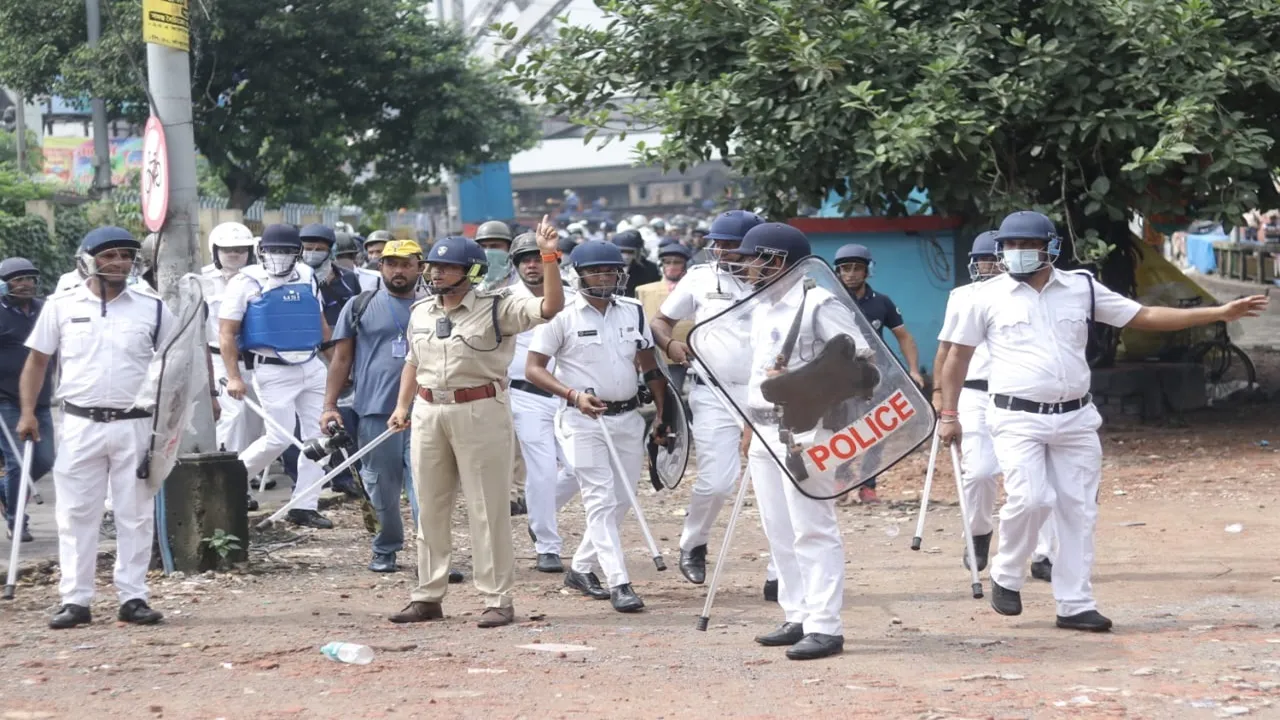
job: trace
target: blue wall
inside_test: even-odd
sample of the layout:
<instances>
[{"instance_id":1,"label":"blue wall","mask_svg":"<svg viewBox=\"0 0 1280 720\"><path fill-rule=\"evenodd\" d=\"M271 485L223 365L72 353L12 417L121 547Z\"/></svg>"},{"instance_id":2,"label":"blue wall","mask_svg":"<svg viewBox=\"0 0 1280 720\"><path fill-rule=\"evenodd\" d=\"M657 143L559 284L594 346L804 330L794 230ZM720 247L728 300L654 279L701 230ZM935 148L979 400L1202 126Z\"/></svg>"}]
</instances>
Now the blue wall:
<instances>
[{"instance_id":1,"label":"blue wall","mask_svg":"<svg viewBox=\"0 0 1280 720\"><path fill-rule=\"evenodd\" d=\"M903 232L842 233L808 233L814 252L831 263L838 248L847 243L861 243L871 251L874 263L869 281L873 289L892 298L903 317L905 326L915 339L920 351L920 363L931 372L949 292L956 286L956 240L954 231L910 233ZM896 340L890 331L884 333L886 344L902 359Z\"/></svg>"},{"instance_id":2,"label":"blue wall","mask_svg":"<svg viewBox=\"0 0 1280 720\"><path fill-rule=\"evenodd\" d=\"M512 197L512 185L508 162L485 164L469 170L477 173L460 180L458 184L460 220L464 223L479 223L489 220L510 220L515 215Z\"/></svg>"}]
</instances>

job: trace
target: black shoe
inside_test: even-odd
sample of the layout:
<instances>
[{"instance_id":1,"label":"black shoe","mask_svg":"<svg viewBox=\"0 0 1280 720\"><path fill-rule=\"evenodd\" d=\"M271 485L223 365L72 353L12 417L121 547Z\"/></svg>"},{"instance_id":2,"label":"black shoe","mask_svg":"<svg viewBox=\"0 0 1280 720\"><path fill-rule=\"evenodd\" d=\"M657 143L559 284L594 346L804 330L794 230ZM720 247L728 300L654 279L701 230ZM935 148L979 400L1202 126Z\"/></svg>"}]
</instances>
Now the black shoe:
<instances>
[{"instance_id":1,"label":"black shoe","mask_svg":"<svg viewBox=\"0 0 1280 720\"><path fill-rule=\"evenodd\" d=\"M352 499L362 499L364 495L352 479L348 478L332 481L332 489Z\"/></svg>"},{"instance_id":2,"label":"black shoe","mask_svg":"<svg viewBox=\"0 0 1280 720\"><path fill-rule=\"evenodd\" d=\"M459 584L463 582L465 578L462 572L455 569L451 568L449 572L448 581L449 584Z\"/></svg>"},{"instance_id":3,"label":"black shoe","mask_svg":"<svg viewBox=\"0 0 1280 720\"><path fill-rule=\"evenodd\" d=\"M315 510L309 510L293 509L288 511L287 515L287 519L295 525L304 526L320 529L332 529L334 526L331 520L325 517Z\"/></svg>"},{"instance_id":4,"label":"black shoe","mask_svg":"<svg viewBox=\"0 0 1280 720\"><path fill-rule=\"evenodd\" d=\"M1106 632L1112 629L1112 621L1095 610L1090 610L1069 617L1057 616L1056 624L1058 628L1100 632Z\"/></svg>"},{"instance_id":5,"label":"black shoe","mask_svg":"<svg viewBox=\"0 0 1280 720\"><path fill-rule=\"evenodd\" d=\"M991 605L997 613L1008 616L1016 616L1022 614L1022 603L1019 591L1011 590L1002 587L993 580L991 584Z\"/></svg>"},{"instance_id":6,"label":"black shoe","mask_svg":"<svg viewBox=\"0 0 1280 720\"><path fill-rule=\"evenodd\" d=\"M806 660L817 659L839 654L843 651L844 636L815 633L809 633L786 651L786 657L793 660Z\"/></svg>"},{"instance_id":7,"label":"black shoe","mask_svg":"<svg viewBox=\"0 0 1280 720\"><path fill-rule=\"evenodd\" d=\"M257 511L259 508L259 504L257 500L250 495L247 499L247 510L250 512Z\"/></svg>"},{"instance_id":8,"label":"black shoe","mask_svg":"<svg viewBox=\"0 0 1280 720\"><path fill-rule=\"evenodd\" d=\"M764 601L778 603L778 580L766 580L763 590Z\"/></svg>"},{"instance_id":9,"label":"black shoe","mask_svg":"<svg viewBox=\"0 0 1280 720\"><path fill-rule=\"evenodd\" d=\"M584 595L599 600L611 599L611 593L603 588L599 580L593 572L582 573L569 569L566 573L564 583L566 587L580 591Z\"/></svg>"},{"instance_id":10,"label":"black shoe","mask_svg":"<svg viewBox=\"0 0 1280 720\"><path fill-rule=\"evenodd\" d=\"M269 476L265 484L265 487L262 487L261 478L260 476L250 480L250 485L255 491L268 490L274 489L277 485L277 481Z\"/></svg>"},{"instance_id":11,"label":"black shoe","mask_svg":"<svg viewBox=\"0 0 1280 720\"><path fill-rule=\"evenodd\" d=\"M527 506L525 498L522 496L518 499L510 501L510 513L512 517L527 515Z\"/></svg>"},{"instance_id":12,"label":"black shoe","mask_svg":"<svg viewBox=\"0 0 1280 720\"><path fill-rule=\"evenodd\" d=\"M706 573L706 563L707 547L704 543L688 551L681 550L679 564L680 571L691 583L699 585L705 583Z\"/></svg>"},{"instance_id":13,"label":"black shoe","mask_svg":"<svg viewBox=\"0 0 1280 720\"><path fill-rule=\"evenodd\" d=\"M1033 562L1030 567L1031 574L1033 578L1048 582L1052 582L1052 563L1047 557Z\"/></svg>"},{"instance_id":14,"label":"black shoe","mask_svg":"<svg viewBox=\"0 0 1280 720\"><path fill-rule=\"evenodd\" d=\"M635 593L629 584L621 584L611 589L610 594L611 604L616 611L623 613L627 613L638 612L644 608L644 603Z\"/></svg>"},{"instance_id":15,"label":"black shoe","mask_svg":"<svg viewBox=\"0 0 1280 720\"><path fill-rule=\"evenodd\" d=\"M564 570L560 555L553 553L539 553L537 557L537 562L535 568L537 571L545 573L562 573Z\"/></svg>"},{"instance_id":16,"label":"black shoe","mask_svg":"<svg viewBox=\"0 0 1280 720\"><path fill-rule=\"evenodd\" d=\"M91 615L89 607L73 604L65 604L60 607L58 612L51 618L48 624L51 629L67 629L92 622Z\"/></svg>"},{"instance_id":17,"label":"black shoe","mask_svg":"<svg viewBox=\"0 0 1280 720\"><path fill-rule=\"evenodd\" d=\"M118 620L125 622L138 625L149 625L159 623L164 618L161 613L150 608L144 600L136 598L126 602L120 606L118 613Z\"/></svg>"},{"instance_id":18,"label":"black shoe","mask_svg":"<svg viewBox=\"0 0 1280 720\"><path fill-rule=\"evenodd\" d=\"M532 542L536 545L537 541L537 537L532 529L531 525L527 523L527 528L528 534Z\"/></svg>"},{"instance_id":19,"label":"black shoe","mask_svg":"<svg viewBox=\"0 0 1280 720\"><path fill-rule=\"evenodd\" d=\"M975 556L979 572L985 569L988 564L990 545L993 535L992 531L983 535L977 535L973 537ZM967 553L967 548L962 550L962 556L963 566L969 570L969 561Z\"/></svg>"},{"instance_id":20,"label":"black shoe","mask_svg":"<svg viewBox=\"0 0 1280 720\"><path fill-rule=\"evenodd\" d=\"M368 567L370 571L378 573L389 573L396 572L397 566L395 553L379 553L375 552L371 561Z\"/></svg>"},{"instance_id":21,"label":"black shoe","mask_svg":"<svg viewBox=\"0 0 1280 720\"><path fill-rule=\"evenodd\" d=\"M24 523L22 529L20 543L29 543L35 541L29 530L28 526ZM9 526L6 530L7 539L13 539L13 528Z\"/></svg>"},{"instance_id":22,"label":"black shoe","mask_svg":"<svg viewBox=\"0 0 1280 720\"><path fill-rule=\"evenodd\" d=\"M772 632L755 637L755 641L764 646L773 647L794 645L805 637L802 623L785 622Z\"/></svg>"}]
</instances>

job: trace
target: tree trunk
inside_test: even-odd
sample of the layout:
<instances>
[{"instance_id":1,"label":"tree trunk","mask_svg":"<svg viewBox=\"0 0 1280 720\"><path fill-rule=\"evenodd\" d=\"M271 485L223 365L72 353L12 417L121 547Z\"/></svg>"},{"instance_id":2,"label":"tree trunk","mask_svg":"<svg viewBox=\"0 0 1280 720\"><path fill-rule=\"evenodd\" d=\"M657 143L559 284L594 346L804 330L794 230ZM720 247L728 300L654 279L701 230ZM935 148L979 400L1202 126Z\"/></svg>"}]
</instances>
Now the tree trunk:
<instances>
[{"instance_id":1,"label":"tree trunk","mask_svg":"<svg viewBox=\"0 0 1280 720\"><path fill-rule=\"evenodd\" d=\"M257 201L265 197L267 190L264 184L258 181L249 173L239 168L231 168L224 174L223 179L230 195L229 202L230 208L240 210L244 212Z\"/></svg>"}]
</instances>

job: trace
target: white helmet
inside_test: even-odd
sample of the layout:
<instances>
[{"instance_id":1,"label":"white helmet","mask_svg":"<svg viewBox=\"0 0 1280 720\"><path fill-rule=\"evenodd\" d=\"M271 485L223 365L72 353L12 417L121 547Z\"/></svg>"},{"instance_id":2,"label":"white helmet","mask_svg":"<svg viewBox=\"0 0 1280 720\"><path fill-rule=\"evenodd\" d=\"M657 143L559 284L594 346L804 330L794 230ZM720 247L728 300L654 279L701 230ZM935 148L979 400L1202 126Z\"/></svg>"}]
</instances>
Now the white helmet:
<instances>
[{"instance_id":1,"label":"white helmet","mask_svg":"<svg viewBox=\"0 0 1280 720\"><path fill-rule=\"evenodd\" d=\"M643 214L635 214L628 221L632 229L638 229L647 225L648 220Z\"/></svg>"},{"instance_id":2,"label":"white helmet","mask_svg":"<svg viewBox=\"0 0 1280 720\"><path fill-rule=\"evenodd\" d=\"M586 235L586 225L582 222L575 222L570 224L565 228L569 234L577 234Z\"/></svg>"},{"instance_id":3,"label":"white helmet","mask_svg":"<svg viewBox=\"0 0 1280 720\"><path fill-rule=\"evenodd\" d=\"M225 249L240 248L247 249L251 251L256 248L256 239L250 229L238 222L226 222L218 225L210 233L208 242L211 257L215 266L221 270L222 266L218 253L219 248Z\"/></svg>"},{"instance_id":4,"label":"white helmet","mask_svg":"<svg viewBox=\"0 0 1280 720\"><path fill-rule=\"evenodd\" d=\"M666 222L660 217L655 217L649 222L649 226L655 230L661 230L666 228Z\"/></svg>"}]
</instances>

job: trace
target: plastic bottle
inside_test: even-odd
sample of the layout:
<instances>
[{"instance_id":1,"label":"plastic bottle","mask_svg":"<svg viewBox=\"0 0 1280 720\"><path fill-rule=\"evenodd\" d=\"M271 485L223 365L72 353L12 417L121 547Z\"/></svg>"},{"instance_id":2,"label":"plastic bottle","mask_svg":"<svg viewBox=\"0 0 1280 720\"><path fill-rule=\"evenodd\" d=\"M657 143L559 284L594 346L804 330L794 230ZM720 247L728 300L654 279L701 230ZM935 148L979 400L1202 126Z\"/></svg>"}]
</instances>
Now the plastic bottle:
<instances>
[{"instance_id":1,"label":"plastic bottle","mask_svg":"<svg viewBox=\"0 0 1280 720\"><path fill-rule=\"evenodd\" d=\"M374 651L369 647L357 644L341 642L331 642L321 648L321 652L327 657L332 660L349 664L366 665L371 663L374 659Z\"/></svg>"}]
</instances>

